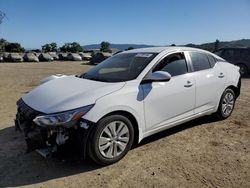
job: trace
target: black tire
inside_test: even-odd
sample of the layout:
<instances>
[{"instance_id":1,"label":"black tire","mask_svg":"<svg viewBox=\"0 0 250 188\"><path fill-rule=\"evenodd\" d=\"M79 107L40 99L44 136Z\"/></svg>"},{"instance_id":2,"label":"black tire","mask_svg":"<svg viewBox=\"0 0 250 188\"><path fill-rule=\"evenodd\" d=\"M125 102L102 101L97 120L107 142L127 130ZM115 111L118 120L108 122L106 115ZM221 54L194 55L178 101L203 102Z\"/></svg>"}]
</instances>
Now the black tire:
<instances>
[{"instance_id":1,"label":"black tire","mask_svg":"<svg viewBox=\"0 0 250 188\"><path fill-rule=\"evenodd\" d=\"M236 98L235 94L233 90L229 88L227 88L223 93L221 97L218 109L216 113L217 117L222 120L225 119L226 119L232 114L234 107ZM230 112L225 113L224 109L226 108L223 109L224 104L225 106L225 101L223 101L227 99L225 99L228 94L234 98L232 100L233 102Z\"/></svg>"},{"instance_id":2,"label":"black tire","mask_svg":"<svg viewBox=\"0 0 250 188\"><path fill-rule=\"evenodd\" d=\"M236 65L240 68L240 72L241 76L246 76L248 74L248 70L247 66L241 63L242 64L238 64Z\"/></svg>"},{"instance_id":3,"label":"black tire","mask_svg":"<svg viewBox=\"0 0 250 188\"><path fill-rule=\"evenodd\" d=\"M91 159L95 162L101 165L109 165L114 163L122 159L127 153L130 149L133 143L134 139L134 129L132 124L130 120L124 116L120 115L113 115L105 117L98 122L95 128L92 132L90 136L90 138L88 142L88 154ZM104 129L111 123L116 121L121 122L125 124L127 126L129 134L129 138L126 146L124 150L117 156L112 158L108 158L104 156L101 152L99 148L99 139L103 133ZM117 127L117 125L114 126ZM113 141L108 141L111 142ZM112 153L114 152L113 150Z\"/></svg>"}]
</instances>

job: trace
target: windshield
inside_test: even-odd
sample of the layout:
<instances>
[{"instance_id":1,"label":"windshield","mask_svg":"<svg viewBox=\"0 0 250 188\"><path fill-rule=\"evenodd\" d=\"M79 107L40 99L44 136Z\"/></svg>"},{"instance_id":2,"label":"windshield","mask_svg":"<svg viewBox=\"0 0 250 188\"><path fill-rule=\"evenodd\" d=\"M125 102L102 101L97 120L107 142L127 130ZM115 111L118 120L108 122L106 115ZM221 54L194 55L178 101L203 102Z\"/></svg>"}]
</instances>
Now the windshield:
<instances>
[{"instance_id":1,"label":"windshield","mask_svg":"<svg viewBox=\"0 0 250 188\"><path fill-rule=\"evenodd\" d=\"M86 73L81 76L82 78L106 82L119 82L132 80L136 78L142 71L154 58L157 54L158 53L122 53L111 57L107 59L90 70Z\"/></svg>"}]
</instances>

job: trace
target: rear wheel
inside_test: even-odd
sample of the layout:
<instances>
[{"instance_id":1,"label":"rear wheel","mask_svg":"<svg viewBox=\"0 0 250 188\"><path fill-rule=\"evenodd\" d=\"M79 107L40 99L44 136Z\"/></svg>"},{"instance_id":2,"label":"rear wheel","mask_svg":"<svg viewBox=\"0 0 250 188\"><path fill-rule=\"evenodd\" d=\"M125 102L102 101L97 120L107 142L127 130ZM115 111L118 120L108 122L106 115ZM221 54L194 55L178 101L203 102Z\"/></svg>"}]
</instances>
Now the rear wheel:
<instances>
[{"instance_id":1,"label":"rear wheel","mask_svg":"<svg viewBox=\"0 0 250 188\"><path fill-rule=\"evenodd\" d=\"M131 148L134 138L134 130L132 125L129 119L123 116L119 115L112 115L106 117L99 121L97 125L95 130L93 131L91 139L89 141L88 147L89 155L94 161L102 165L108 165L116 162L123 158Z\"/></svg>"},{"instance_id":2,"label":"rear wheel","mask_svg":"<svg viewBox=\"0 0 250 188\"><path fill-rule=\"evenodd\" d=\"M219 107L216 114L219 118L220 119L225 119L229 117L232 113L234 108L235 102L235 94L233 90L229 88L227 88L222 95L220 102Z\"/></svg>"}]
</instances>

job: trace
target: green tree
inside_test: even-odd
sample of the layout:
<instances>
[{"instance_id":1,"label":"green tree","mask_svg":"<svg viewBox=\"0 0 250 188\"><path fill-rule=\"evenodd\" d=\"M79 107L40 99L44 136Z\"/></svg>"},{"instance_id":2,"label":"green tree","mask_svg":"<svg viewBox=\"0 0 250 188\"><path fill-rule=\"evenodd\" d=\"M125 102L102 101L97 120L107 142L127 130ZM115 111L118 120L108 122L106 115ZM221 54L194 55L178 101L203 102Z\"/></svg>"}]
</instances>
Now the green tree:
<instances>
[{"instance_id":1,"label":"green tree","mask_svg":"<svg viewBox=\"0 0 250 188\"><path fill-rule=\"evenodd\" d=\"M5 45L5 51L10 52L23 52L26 50L18 43L9 43Z\"/></svg>"},{"instance_id":2,"label":"green tree","mask_svg":"<svg viewBox=\"0 0 250 188\"><path fill-rule=\"evenodd\" d=\"M100 51L105 52L110 52L111 51L110 48L110 43L106 41L102 41L104 42L101 42L101 46Z\"/></svg>"},{"instance_id":3,"label":"green tree","mask_svg":"<svg viewBox=\"0 0 250 188\"><path fill-rule=\"evenodd\" d=\"M8 41L2 38L0 40L0 52L4 52L5 51L5 47L8 43Z\"/></svg>"},{"instance_id":4,"label":"green tree","mask_svg":"<svg viewBox=\"0 0 250 188\"><path fill-rule=\"evenodd\" d=\"M71 52L73 53L82 52L83 50L79 43L75 42L71 43L66 43L59 49L63 52Z\"/></svg>"},{"instance_id":5,"label":"green tree","mask_svg":"<svg viewBox=\"0 0 250 188\"><path fill-rule=\"evenodd\" d=\"M53 43L43 45L42 48L43 51L46 52L56 52L57 50L57 45L54 41Z\"/></svg>"},{"instance_id":6,"label":"green tree","mask_svg":"<svg viewBox=\"0 0 250 188\"><path fill-rule=\"evenodd\" d=\"M51 46L50 44L46 44L42 46L42 51L47 52L51 52L52 51Z\"/></svg>"},{"instance_id":7,"label":"green tree","mask_svg":"<svg viewBox=\"0 0 250 188\"><path fill-rule=\"evenodd\" d=\"M57 43L53 42L49 45L51 45L51 48L52 52L56 52L57 50Z\"/></svg>"},{"instance_id":8,"label":"green tree","mask_svg":"<svg viewBox=\"0 0 250 188\"><path fill-rule=\"evenodd\" d=\"M75 42L74 42L72 43L71 44L71 52L75 53L80 52L84 51L83 50L79 43Z\"/></svg>"},{"instance_id":9,"label":"green tree","mask_svg":"<svg viewBox=\"0 0 250 188\"><path fill-rule=\"evenodd\" d=\"M214 51L218 50L219 48L220 42L217 38L214 44Z\"/></svg>"}]
</instances>

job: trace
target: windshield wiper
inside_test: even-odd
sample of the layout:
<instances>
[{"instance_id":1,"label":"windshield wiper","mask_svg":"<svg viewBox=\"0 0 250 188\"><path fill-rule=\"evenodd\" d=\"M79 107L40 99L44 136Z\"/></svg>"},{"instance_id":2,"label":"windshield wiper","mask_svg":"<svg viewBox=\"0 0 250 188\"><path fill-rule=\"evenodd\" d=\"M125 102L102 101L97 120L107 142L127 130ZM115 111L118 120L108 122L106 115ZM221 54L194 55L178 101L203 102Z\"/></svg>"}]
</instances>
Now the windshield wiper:
<instances>
[{"instance_id":1,"label":"windshield wiper","mask_svg":"<svg viewBox=\"0 0 250 188\"><path fill-rule=\"evenodd\" d=\"M91 80L104 82L108 82L108 80L101 78L95 77L91 77L89 78L85 78Z\"/></svg>"}]
</instances>

